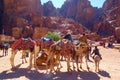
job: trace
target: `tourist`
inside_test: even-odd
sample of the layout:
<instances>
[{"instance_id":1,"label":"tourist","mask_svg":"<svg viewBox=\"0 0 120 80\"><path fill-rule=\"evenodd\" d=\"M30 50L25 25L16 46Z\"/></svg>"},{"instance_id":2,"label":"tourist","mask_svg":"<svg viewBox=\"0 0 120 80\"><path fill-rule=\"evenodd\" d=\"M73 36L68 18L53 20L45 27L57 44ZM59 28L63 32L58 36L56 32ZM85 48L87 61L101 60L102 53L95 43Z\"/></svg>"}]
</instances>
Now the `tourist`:
<instances>
[{"instance_id":1,"label":"tourist","mask_svg":"<svg viewBox=\"0 0 120 80\"><path fill-rule=\"evenodd\" d=\"M93 59L94 59L95 55L98 55L100 57L100 59L102 59L101 54L100 54L99 50L96 45L92 53L90 54L93 55ZM94 54L94 55L93 54Z\"/></svg>"}]
</instances>

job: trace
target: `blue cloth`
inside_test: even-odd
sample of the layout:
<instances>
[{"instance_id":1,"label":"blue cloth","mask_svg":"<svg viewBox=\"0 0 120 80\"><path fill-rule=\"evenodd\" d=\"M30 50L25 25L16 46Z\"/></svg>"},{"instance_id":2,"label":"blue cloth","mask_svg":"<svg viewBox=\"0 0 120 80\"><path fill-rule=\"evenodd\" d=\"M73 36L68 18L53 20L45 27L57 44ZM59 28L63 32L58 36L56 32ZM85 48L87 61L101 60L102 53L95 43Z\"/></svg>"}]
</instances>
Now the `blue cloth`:
<instances>
[{"instance_id":1,"label":"blue cloth","mask_svg":"<svg viewBox=\"0 0 120 80\"><path fill-rule=\"evenodd\" d=\"M44 38L46 37L42 38L42 41L45 42L49 41L52 42L54 40L51 38Z\"/></svg>"}]
</instances>

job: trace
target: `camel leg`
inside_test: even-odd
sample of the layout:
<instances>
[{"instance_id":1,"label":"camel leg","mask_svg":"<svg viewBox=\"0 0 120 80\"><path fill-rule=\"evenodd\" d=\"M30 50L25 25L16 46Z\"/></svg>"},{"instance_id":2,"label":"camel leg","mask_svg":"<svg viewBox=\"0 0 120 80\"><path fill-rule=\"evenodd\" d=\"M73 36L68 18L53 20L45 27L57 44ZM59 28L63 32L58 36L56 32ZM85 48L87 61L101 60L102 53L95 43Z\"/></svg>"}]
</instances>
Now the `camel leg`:
<instances>
[{"instance_id":1,"label":"camel leg","mask_svg":"<svg viewBox=\"0 0 120 80\"><path fill-rule=\"evenodd\" d=\"M22 64L24 64L24 60L23 60L25 56L23 51L22 53Z\"/></svg>"},{"instance_id":2,"label":"camel leg","mask_svg":"<svg viewBox=\"0 0 120 80\"><path fill-rule=\"evenodd\" d=\"M97 72L97 62L95 60L95 72Z\"/></svg>"},{"instance_id":3,"label":"camel leg","mask_svg":"<svg viewBox=\"0 0 120 80\"><path fill-rule=\"evenodd\" d=\"M7 52L5 48L5 56L7 56Z\"/></svg>"},{"instance_id":4,"label":"camel leg","mask_svg":"<svg viewBox=\"0 0 120 80\"><path fill-rule=\"evenodd\" d=\"M75 57L73 57L73 53L71 57L72 62L72 66L74 71L75 71L75 67L76 68L74 64Z\"/></svg>"},{"instance_id":5,"label":"camel leg","mask_svg":"<svg viewBox=\"0 0 120 80\"><path fill-rule=\"evenodd\" d=\"M89 71L88 60L87 59L87 55L85 58L87 70Z\"/></svg>"},{"instance_id":6,"label":"camel leg","mask_svg":"<svg viewBox=\"0 0 120 80\"><path fill-rule=\"evenodd\" d=\"M24 60L26 64L27 62L26 57L26 53L25 51Z\"/></svg>"},{"instance_id":7,"label":"camel leg","mask_svg":"<svg viewBox=\"0 0 120 80\"><path fill-rule=\"evenodd\" d=\"M52 58L53 54L53 52L49 52L49 54L46 61L46 74L48 71L48 66L49 62Z\"/></svg>"},{"instance_id":8,"label":"camel leg","mask_svg":"<svg viewBox=\"0 0 120 80\"><path fill-rule=\"evenodd\" d=\"M68 55L67 60L67 71L70 72L70 55Z\"/></svg>"},{"instance_id":9,"label":"camel leg","mask_svg":"<svg viewBox=\"0 0 120 80\"><path fill-rule=\"evenodd\" d=\"M54 57L54 53L50 51L49 50L49 54L46 61L46 69L47 71L45 72L48 72L48 66L49 62L52 62L51 61ZM49 65L51 66L52 64L52 63Z\"/></svg>"},{"instance_id":10,"label":"camel leg","mask_svg":"<svg viewBox=\"0 0 120 80\"><path fill-rule=\"evenodd\" d=\"M55 71L54 66L54 61L55 63L54 58L55 57L52 57L51 62L50 68L50 72Z\"/></svg>"},{"instance_id":11,"label":"camel leg","mask_svg":"<svg viewBox=\"0 0 120 80\"><path fill-rule=\"evenodd\" d=\"M8 55L8 48L6 51L6 55Z\"/></svg>"},{"instance_id":12,"label":"camel leg","mask_svg":"<svg viewBox=\"0 0 120 80\"><path fill-rule=\"evenodd\" d=\"M73 70L75 71L75 69L74 60L72 59Z\"/></svg>"},{"instance_id":13,"label":"camel leg","mask_svg":"<svg viewBox=\"0 0 120 80\"><path fill-rule=\"evenodd\" d=\"M29 64L29 69L33 68L32 67L32 65L33 53L30 53Z\"/></svg>"},{"instance_id":14,"label":"camel leg","mask_svg":"<svg viewBox=\"0 0 120 80\"><path fill-rule=\"evenodd\" d=\"M77 71L80 71L78 65L79 67L78 63L79 65L79 56L77 54L76 59Z\"/></svg>"},{"instance_id":15,"label":"camel leg","mask_svg":"<svg viewBox=\"0 0 120 80\"><path fill-rule=\"evenodd\" d=\"M36 45L34 47L34 52L33 50L34 54L34 66L36 69L37 71L38 69L38 67L36 61L38 54L40 50L40 47Z\"/></svg>"},{"instance_id":16,"label":"camel leg","mask_svg":"<svg viewBox=\"0 0 120 80\"><path fill-rule=\"evenodd\" d=\"M80 56L80 69L82 69L82 56Z\"/></svg>"},{"instance_id":17,"label":"camel leg","mask_svg":"<svg viewBox=\"0 0 120 80\"><path fill-rule=\"evenodd\" d=\"M38 67L36 63L37 55L37 54L38 53L34 52L34 67L37 71L38 69Z\"/></svg>"},{"instance_id":18,"label":"camel leg","mask_svg":"<svg viewBox=\"0 0 120 80\"><path fill-rule=\"evenodd\" d=\"M22 64L24 64L24 61L22 57Z\"/></svg>"},{"instance_id":19,"label":"camel leg","mask_svg":"<svg viewBox=\"0 0 120 80\"><path fill-rule=\"evenodd\" d=\"M26 64L27 63L26 56L26 51L23 50L22 53L22 65L24 62L24 60Z\"/></svg>"},{"instance_id":20,"label":"camel leg","mask_svg":"<svg viewBox=\"0 0 120 80\"><path fill-rule=\"evenodd\" d=\"M25 53L23 60L24 58L25 63L27 63L26 56L26 55Z\"/></svg>"},{"instance_id":21,"label":"camel leg","mask_svg":"<svg viewBox=\"0 0 120 80\"><path fill-rule=\"evenodd\" d=\"M5 56L9 55L8 54L8 49L4 49Z\"/></svg>"},{"instance_id":22,"label":"camel leg","mask_svg":"<svg viewBox=\"0 0 120 80\"><path fill-rule=\"evenodd\" d=\"M10 61L12 68L15 68L14 61L15 56L17 51L12 50L12 55L11 53Z\"/></svg>"},{"instance_id":23,"label":"camel leg","mask_svg":"<svg viewBox=\"0 0 120 80\"><path fill-rule=\"evenodd\" d=\"M98 61L97 63L97 73L98 71Z\"/></svg>"},{"instance_id":24,"label":"camel leg","mask_svg":"<svg viewBox=\"0 0 120 80\"><path fill-rule=\"evenodd\" d=\"M27 63L26 56L25 58L25 63Z\"/></svg>"},{"instance_id":25,"label":"camel leg","mask_svg":"<svg viewBox=\"0 0 120 80\"><path fill-rule=\"evenodd\" d=\"M56 53L59 55L56 55L56 61L58 61L57 70L60 70L58 69L63 68L62 67L60 60L60 53ZM61 68L59 68L59 67L60 67Z\"/></svg>"},{"instance_id":26,"label":"camel leg","mask_svg":"<svg viewBox=\"0 0 120 80\"><path fill-rule=\"evenodd\" d=\"M3 47L3 56L5 56L5 51Z\"/></svg>"},{"instance_id":27,"label":"camel leg","mask_svg":"<svg viewBox=\"0 0 120 80\"><path fill-rule=\"evenodd\" d=\"M98 60L98 73L100 71L99 67L99 63L100 63Z\"/></svg>"}]
</instances>

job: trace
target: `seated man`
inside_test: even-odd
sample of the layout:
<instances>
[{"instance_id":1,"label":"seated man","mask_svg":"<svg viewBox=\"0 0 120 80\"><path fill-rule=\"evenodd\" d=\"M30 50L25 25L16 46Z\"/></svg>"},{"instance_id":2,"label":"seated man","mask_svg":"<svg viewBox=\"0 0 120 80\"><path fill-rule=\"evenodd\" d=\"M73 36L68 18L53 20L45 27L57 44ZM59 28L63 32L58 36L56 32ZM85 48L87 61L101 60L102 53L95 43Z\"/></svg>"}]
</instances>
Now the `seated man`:
<instances>
[{"instance_id":1,"label":"seated man","mask_svg":"<svg viewBox=\"0 0 120 80\"><path fill-rule=\"evenodd\" d=\"M83 36L79 38L79 42L80 41L87 43L87 38L85 34L83 34Z\"/></svg>"},{"instance_id":2,"label":"seated man","mask_svg":"<svg viewBox=\"0 0 120 80\"><path fill-rule=\"evenodd\" d=\"M30 38L28 37L32 38L33 34L33 29L31 25L30 26L26 25L28 26L23 27L21 35L22 38Z\"/></svg>"},{"instance_id":3,"label":"seated man","mask_svg":"<svg viewBox=\"0 0 120 80\"><path fill-rule=\"evenodd\" d=\"M71 35L72 31L68 30L68 32L64 37L64 39L66 39L70 41L71 42L73 42L72 36Z\"/></svg>"},{"instance_id":4,"label":"seated man","mask_svg":"<svg viewBox=\"0 0 120 80\"><path fill-rule=\"evenodd\" d=\"M99 53L99 49L97 48L97 46L95 46L95 48L92 53L90 54L93 55L93 60L95 55L98 55L100 57L100 59L102 59L101 54ZM93 54L94 54L94 55Z\"/></svg>"}]
</instances>

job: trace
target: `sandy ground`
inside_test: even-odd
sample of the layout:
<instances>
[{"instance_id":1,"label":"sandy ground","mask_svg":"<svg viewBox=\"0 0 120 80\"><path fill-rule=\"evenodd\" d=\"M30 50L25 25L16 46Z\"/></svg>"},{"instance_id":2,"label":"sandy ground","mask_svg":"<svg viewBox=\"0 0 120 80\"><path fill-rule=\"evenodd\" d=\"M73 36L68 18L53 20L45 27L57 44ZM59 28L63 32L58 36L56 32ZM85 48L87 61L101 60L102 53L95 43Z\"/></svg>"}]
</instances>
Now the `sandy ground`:
<instances>
[{"instance_id":1,"label":"sandy ground","mask_svg":"<svg viewBox=\"0 0 120 80\"><path fill-rule=\"evenodd\" d=\"M41 69L37 71L33 68L31 69L33 70L30 70L26 67L28 67L28 63L22 64L21 55L20 53L17 54L15 58L15 64L17 67L17 69L13 71L12 69L11 71L10 61L9 61L11 53L9 52L8 56L1 56L2 54L2 52L0 52L0 80L120 80L120 52L116 49L112 49L108 48L108 49L101 47L99 47L101 53L103 58L100 64L100 72L96 73L94 67L94 62L89 62L90 69L89 73L87 70L85 66L85 62L83 62L83 67L84 71L76 72L78 71L71 71L71 73L66 73L66 62L63 61L62 63L63 67L60 72L54 73L56 74L51 73L47 74L45 72L46 70L45 69ZM93 61L92 58L91 60ZM27 59L28 61L28 58Z\"/></svg>"}]
</instances>

